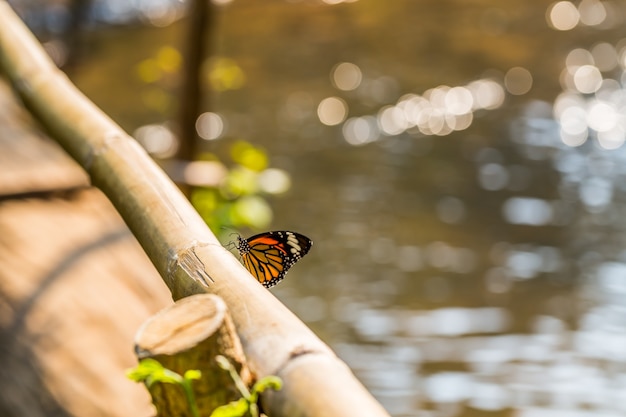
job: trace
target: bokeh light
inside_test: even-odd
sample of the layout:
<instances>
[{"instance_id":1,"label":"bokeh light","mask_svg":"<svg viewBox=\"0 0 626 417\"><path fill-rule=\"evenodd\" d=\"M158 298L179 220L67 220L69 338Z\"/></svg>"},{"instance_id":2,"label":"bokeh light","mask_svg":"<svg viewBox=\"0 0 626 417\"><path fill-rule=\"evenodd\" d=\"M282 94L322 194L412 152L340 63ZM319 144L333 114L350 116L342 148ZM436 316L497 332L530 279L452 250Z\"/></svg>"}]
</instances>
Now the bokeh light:
<instances>
[{"instance_id":1,"label":"bokeh light","mask_svg":"<svg viewBox=\"0 0 626 417\"><path fill-rule=\"evenodd\" d=\"M624 143L626 139L625 132L621 126L617 126L610 130L606 131L598 132L597 137L599 145L604 149L609 150L614 150L620 148Z\"/></svg>"},{"instance_id":2,"label":"bokeh light","mask_svg":"<svg viewBox=\"0 0 626 417\"><path fill-rule=\"evenodd\" d=\"M444 100L444 105L450 114L457 116L461 116L470 113L472 110L474 102L474 98L468 88L464 87L454 87L447 91Z\"/></svg>"},{"instance_id":3,"label":"bokeh light","mask_svg":"<svg viewBox=\"0 0 626 417\"><path fill-rule=\"evenodd\" d=\"M236 218L232 219L234 224L247 224L254 228L261 229L267 228L272 220L272 210L265 199L255 195L251 196L245 196L235 201L232 215Z\"/></svg>"},{"instance_id":4,"label":"bokeh light","mask_svg":"<svg viewBox=\"0 0 626 417\"><path fill-rule=\"evenodd\" d=\"M599 176L595 176L587 179L582 182L579 189L579 195L581 200L589 210L596 211L600 210L601 211L612 201L614 188L613 184L607 179Z\"/></svg>"},{"instance_id":5,"label":"bokeh light","mask_svg":"<svg viewBox=\"0 0 626 417\"><path fill-rule=\"evenodd\" d=\"M580 92L584 94L588 94L596 92L600 87L602 83L602 76L598 68L592 65L584 65L577 68L574 73L573 78L575 88Z\"/></svg>"},{"instance_id":6,"label":"bokeh light","mask_svg":"<svg viewBox=\"0 0 626 417\"><path fill-rule=\"evenodd\" d=\"M258 183L261 190L270 194L282 194L289 190L291 186L291 180L289 174L283 170L275 168L269 168L260 173L258 179Z\"/></svg>"},{"instance_id":7,"label":"bokeh light","mask_svg":"<svg viewBox=\"0 0 626 417\"><path fill-rule=\"evenodd\" d=\"M133 134L134 138L143 146L150 155L157 158L165 158L173 156L178 148L178 141L176 137L169 128L163 125L145 125L135 130Z\"/></svg>"},{"instance_id":8,"label":"bokeh light","mask_svg":"<svg viewBox=\"0 0 626 417\"><path fill-rule=\"evenodd\" d=\"M409 126L408 122L401 108L394 106L388 106L380 109L378 116L378 121L381 132L390 136L397 135L405 131Z\"/></svg>"},{"instance_id":9,"label":"bokeh light","mask_svg":"<svg viewBox=\"0 0 626 417\"><path fill-rule=\"evenodd\" d=\"M585 143L590 137L594 137L602 149L613 150L621 147L625 141L626 133L626 117L623 112L626 101L626 93L620 82L612 78L603 78L602 71L612 71L617 68L618 60L617 48L607 42L595 44L590 51L580 48L570 51L565 61L565 68L561 74L561 81L565 91L558 96L553 105L554 116L559 123L560 136L563 143L569 146L576 147Z\"/></svg>"},{"instance_id":10,"label":"bokeh light","mask_svg":"<svg viewBox=\"0 0 626 417\"><path fill-rule=\"evenodd\" d=\"M395 105L388 105L381 107L376 116L377 124L376 129L370 125L371 119L365 117L348 119L344 124L343 129L344 137L349 144L360 145L377 140L381 133L387 136L397 136L409 131L415 132L415 128L423 135L445 136L453 132L468 129L474 119L474 112L478 110L492 110L501 106L505 98L504 88L498 83L490 79L480 79L463 86L457 86L453 87L442 85L427 90L421 95L411 93L401 96ZM338 116L332 120L339 120Z\"/></svg>"},{"instance_id":11,"label":"bokeh light","mask_svg":"<svg viewBox=\"0 0 626 417\"><path fill-rule=\"evenodd\" d=\"M202 139L209 140L213 140L217 139L221 137L223 133L225 128L223 118L219 114L210 112L205 112L198 117L196 121L196 130L198 134Z\"/></svg>"},{"instance_id":12,"label":"bokeh light","mask_svg":"<svg viewBox=\"0 0 626 417\"><path fill-rule=\"evenodd\" d=\"M482 109L491 110L498 108L503 104L505 97L504 89L500 84L490 79L482 79L470 83L467 87L471 91L474 98L474 110Z\"/></svg>"},{"instance_id":13,"label":"bokeh light","mask_svg":"<svg viewBox=\"0 0 626 417\"><path fill-rule=\"evenodd\" d=\"M344 124L342 130L344 138L350 145L363 145L378 139L380 132L376 118L369 116L362 116L364 117L350 118Z\"/></svg>"},{"instance_id":14,"label":"bokeh light","mask_svg":"<svg viewBox=\"0 0 626 417\"><path fill-rule=\"evenodd\" d=\"M245 73L236 61L231 58L225 57L213 57L206 61L203 66L203 72L214 91L220 91L237 90L241 88L245 85L247 79Z\"/></svg>"},{"instance_id":15,"label":"bokeh light","mask_svg":"<svg viewBox=\"0 0 626 417\"><path fill-rule=\"evenodd\" d=\"M582 0L579 4L578 9L580 17L580 22L585 25L590 26L596 26L600 25L604 22L607 17L607 11L603 4L603 2L599 0Z\"/></svg>"},{"instance_id":16,"label":"bokeh light","mask_svg":"<svg viewBox=\"0 0 626 417\"><path fill-rule=\"evenodd\" d=\"M490 191L495 191L500 190L506 187L509 181L509 174L507 169L499 163L488 163L483 165L479 168L478 179L481 186L483 188Z\"/></svg>"},{"instance_id":17,"label":"bokeh light","mask_svg":"<svg viewBox=\"0 0 626 417\"><path fill-rule=\"evenodd\" d=\"M591 54L594 62L600 71L605 72L614 70L618 66L618 61L617 52L614 46L606 42L601 42L593 46L591 50Z\"/></svg>"},{"instance_id":18,"label":"bokeh light","mask_svg":"<svg viewBox=\"0 0 626 417\"><path fill-rule=\"evenodd\" d=\"M515 67L508 70L505 76L504 81L505 86L508 92L514 95L522 95L528 93L532 87L533 83L533 78L531 74L527 69L520 67Z\"/></svg>"},{"instance_id":19,"label":"bokeh light","mask_svg":"<svg viewBox=\"0 0 626 417\"><path fill-rule=\"evenodd\" d=\"M361 84L362 78L362 73L359 67L352 63L343 62L334 67L331 74L331 80L333 84L338 90L349 91L356 89Z\"/></svg>"},{"instance_id":20,"label":"bokeh light","mask_svg":"<svg viewBox=\"0 0 626 417\"><path fill-rule=\"evenodd\" d=\"M536 226L541 226L549 224L553 217L553 210L551 204L544 200L534 198L522 197L513 197L505 200L503 207L503 214L506 221L512 224L522 224Z\"/></svg>"},{"instance_id":21,"label":"bokeh light","mask_svg":"<svg viewBox=\"0 0 626 417\"><path fill-rule=\"evenodd\" d=\"M342 123L345 119L348 112L347 103L343 99L336 97L329 97L322 100L318 105L317 112L319 119L323 124L330 126L336 125Z\"/></svg>"},{"instance_id":22,"label":"bokeh light","mask_svg":"<svg viewBox=\"0 0 626 417\"><path fill-rule=\"evenodd\" d=\"M580 15L578 10L574 4L569 1L561 1L551 5L548 9L547 18L548 24L556 30L565 31L573 29L578 23L580 19Z\"/></svg>"},{"instance_id":23,"label":"bokeh light","mask_svg":"<svg viewBox=\"0 0 626 417\"><path fill-rule=\"evenodd\" d=\"M143 20L157 27L165 27L170 25L182 17L182 11L179 5L166 0L156 1L147 2L144 6L140 8L142 21Z\"/></svg>"},{"instance_id":24,"label":"bokeh light","mask_svg":"<svg viewBox=\"0 0 626 417\"><path fill-rule=\"evenodd\" d=\"M445 223L454 224L458 224L462 222L466 216L466 210L465 203L461 199L454 197L444 197L437 202L436 207L436 212L439 219Z\"/></svg>"},{"instance_id":25,"label":"bokeh light","mask_svg":"<svg viewBox=\"0 0 626 417\"><path fill-rule=\"evenodd\" d=\"M589 127L599 132L605 132L613 130L616 126L618 122L618 115L614 108L609 104L598 100L594 100L589 103L589 107L587 111L587 116Z\"/></svg>"},{"instance_id":26,"label":"bokeh light","mask_svg":"<svg viewBox=\"0 0 626 417\"><path fill-rule=\"evenodd\" d=\"M269 161L267 153L261 148L257 147L246 141L240 140L231 146L230 152L232 160L248 170L259 172L264 170L268 167Z\"/></svg>"},{"instance_id":27,"label":"bokeh light","mask_svg":"<svg viewBox=\"0 0 626 417\"><path fill-rule=\"evenodd\" d=\"M192 161L190 162L184 162L184 167L181 180L186 184L197 186L207 186L214 187L220 184L227 175L227 171L223 164L216 161ZM173 175L169 170L168 174Z\"/></svg>"},{"instance_id":28,"label":"bokeh light","mask_svg":"<svg viewBox=\"0 0 626 417\"><path fill-rule=\"evenodd\" d=\"M575 48L570 51L567 55L565 62L566 67L569 71L573 72L579 67L585 65L594 65L595 63L593 55L587 50L582 48Z\"/></svg>"}]
</instances>

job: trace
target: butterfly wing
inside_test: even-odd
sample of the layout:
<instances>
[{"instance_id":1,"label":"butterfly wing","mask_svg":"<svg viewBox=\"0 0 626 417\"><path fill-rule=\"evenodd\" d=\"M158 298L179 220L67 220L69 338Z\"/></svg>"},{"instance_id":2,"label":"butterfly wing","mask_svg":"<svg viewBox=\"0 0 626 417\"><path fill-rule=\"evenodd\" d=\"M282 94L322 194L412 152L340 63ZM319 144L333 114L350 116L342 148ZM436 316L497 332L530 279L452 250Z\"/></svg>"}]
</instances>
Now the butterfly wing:
<instances>
[{"instance_id":1,"label":"butterfly wing","mask_svg":"<svg viewBox=\"0 0 626 417\"><path fill-rule=\"evenodd\" d=\"M308 252L312 244L311 240L305 236L295 232L285 231L274 231L255 235L247 239L239 237L237 246L244 265L259 282L268 288L274 285L283 279L288 269Z\"/></svg>"}]
</instances>

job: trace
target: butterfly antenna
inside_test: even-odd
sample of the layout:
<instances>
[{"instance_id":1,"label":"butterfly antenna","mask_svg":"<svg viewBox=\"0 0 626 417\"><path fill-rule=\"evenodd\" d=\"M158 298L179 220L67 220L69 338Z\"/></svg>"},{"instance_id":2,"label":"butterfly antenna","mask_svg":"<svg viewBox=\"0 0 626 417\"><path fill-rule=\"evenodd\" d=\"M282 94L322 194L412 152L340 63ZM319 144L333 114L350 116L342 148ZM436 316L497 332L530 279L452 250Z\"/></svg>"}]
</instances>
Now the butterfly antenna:
<instances>
[{"instance_id":1,"label":"butterfly antenna","mask_svg":"<svg viewBox=\"0 0 626 417\"><path fill-rule=\"evenodd\" d=\"M221 226L220 229L232 232L228 235L232 238L233 234L240 238L240 234L233 228L228 226ZM231 240L231 241L227 243L227 244L223 246L229 250L235 249L237 247L236 242Z\"/></svg>"}]
</instances>

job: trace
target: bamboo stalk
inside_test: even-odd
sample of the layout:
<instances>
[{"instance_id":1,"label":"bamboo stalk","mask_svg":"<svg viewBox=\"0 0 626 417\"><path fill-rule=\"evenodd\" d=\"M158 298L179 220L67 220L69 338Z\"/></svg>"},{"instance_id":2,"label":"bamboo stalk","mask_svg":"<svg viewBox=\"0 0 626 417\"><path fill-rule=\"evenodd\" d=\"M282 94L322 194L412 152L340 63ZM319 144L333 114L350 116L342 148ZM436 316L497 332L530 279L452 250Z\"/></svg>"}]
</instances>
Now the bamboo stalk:
<instances>
[{"instance_id":1,"label":"bamboo stalk","mask_svg":"<svg viewBox=\"0 0 626 417\"><path fill-rule=\"evenodd\" d=\"M284 390L263 396L265 409L273 416L309 417L336 416L382 417L388 415L351 373L347 366L294 315L268 291L255 281L230 252L223 248L184 196L135 141L73 86L66 76L55 67L34 37L4 0L0 0L0 67L32 113L48 131L89 174L93 183L106 194L140 243L172 292L174 299L205 292L219 295L229 308L252 372L260 377L273 374L283 378Z\"/></svg>"}]
</instances>

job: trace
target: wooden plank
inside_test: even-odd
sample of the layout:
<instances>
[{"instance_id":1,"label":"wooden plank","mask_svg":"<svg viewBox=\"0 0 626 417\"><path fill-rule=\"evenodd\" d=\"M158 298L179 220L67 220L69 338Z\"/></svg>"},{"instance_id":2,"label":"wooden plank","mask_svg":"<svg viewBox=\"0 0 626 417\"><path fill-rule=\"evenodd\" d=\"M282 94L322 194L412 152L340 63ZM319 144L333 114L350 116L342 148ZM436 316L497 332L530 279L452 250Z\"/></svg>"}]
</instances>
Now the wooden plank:
<instances>
[{"instance_id":1,"label":"wooden plank","mask_svg":"<svg viewBox=\"0 0 626 417\"><path fill-rule=\"evenodd\" d=\"M35 123L29 115L17 101L12 91L4 81L0 81L0 197L5 196L48 192L89 186L89 180L84 170L65 153L57 143L51 140L35 128Z\"/></svg>"},{"instance_id":2,"label":"wooden plank","mask_svg":"<svg viewBox=\"0 0 626 417\"><path fill-rule=\"evenodd\" d=\"M7 199L0 201L0 331L0 416L39 416L60 415L121 417L132 415L153 415L153 408L144 387L127 379L124 371L137 363L131 348L136 330L149 316L172 302L170 294L141 248L106 198L97 189L87 189L48 198Z\"/></svg>"}]
</instances>

